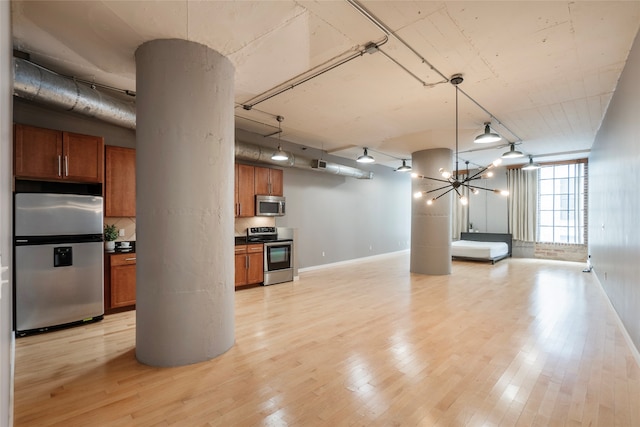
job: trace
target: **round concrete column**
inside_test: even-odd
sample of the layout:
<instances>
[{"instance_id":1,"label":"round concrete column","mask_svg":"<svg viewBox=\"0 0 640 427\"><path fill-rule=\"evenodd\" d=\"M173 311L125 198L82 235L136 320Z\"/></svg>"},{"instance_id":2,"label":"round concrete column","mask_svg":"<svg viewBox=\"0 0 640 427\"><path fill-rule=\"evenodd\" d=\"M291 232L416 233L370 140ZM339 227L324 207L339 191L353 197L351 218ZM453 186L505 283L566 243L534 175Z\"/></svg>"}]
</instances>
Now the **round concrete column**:
<instances>
[{"instance_id":1,"label":"round concrete column","mask_svg":"<svg viewBox=\"0 0 640 427\"><path fill-rule=\"evenodd\" d=\"M428 199L436 197L447 189L421 197L423 198L412 198L411 246L410 272L433 275L445 275L451 273L451 216L452 192L440 198L431 205L426 204ZM452 153L450 149L441 148L416 152L412 154L412 168L414 173L440 179L439 168L449 168L452 163ZM426 179L414 178L412 182L412 194L421 191L428 191L447 185L444 183Z\"/></svg>"},{"instance_id":2,"label":"round concrete column","mask_svg":"<svg viewBox=\"0 0 640 427\"><path fill-rule=\"evenodd\" d=\"M234 256L233 252L234 222L233 212L234 160L234 68L229 60L204 45L182 40L156 40L142 44L136 51L137 111L136 193L137 207L136 230L137 239L136 310L136 356L140 362L154 366L174 366L190 364L211 359L228 350L234 344Z\"/></svg>"}]
</instances>

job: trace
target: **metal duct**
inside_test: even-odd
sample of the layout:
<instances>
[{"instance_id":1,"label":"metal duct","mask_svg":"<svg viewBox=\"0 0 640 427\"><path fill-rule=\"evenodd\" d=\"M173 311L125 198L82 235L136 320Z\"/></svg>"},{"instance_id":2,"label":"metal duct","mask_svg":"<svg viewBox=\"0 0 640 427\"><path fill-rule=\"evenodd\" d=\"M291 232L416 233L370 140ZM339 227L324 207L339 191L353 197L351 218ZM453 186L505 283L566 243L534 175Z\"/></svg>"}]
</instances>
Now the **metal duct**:
<instances>
[{"instance_id":1,"label":"metal duct","mask_svg":"<svg viewBox=\"0 0 640 427\"><path fill-rule=\"evenodd\" d=\"M78 113L130 129L136 129L136 118L135 105L116 99L91 88L80 84L73 80L59 75L19 58L14 58L14 94L19 97L33 101L41 102L62 109Z\"/></svg>"},{"instance_id":2,"label":"metal duct","mask_svg":"<svg viewBox=\"0 0 640 427\"><path fill-rule=\"evenodd\" d=\"M13 58L14 64L14 95L32 101L40 102L58 108L78 113L130 129L136 129L136 119L135 104L127 103L80 84L75 81L52 72L19 58ZM239 159L282 166L318 171L360 179L372 179L374 173L334 163L326 162L326 168L313 168L313 159L297 157L287 151L290 158L286 161L271 161L272 150L266 152L264 147L240 141L235 141L235 156Z\"/></svg>"},{"instance_id":3,"label":"metal duct","mask_svg":"<svg viewBox=\"0 0 640 427\"><path fill-rule=\"evenodd\" d=\"M359 169L335 163L326 162L326 166L322 168L314 167L314 160L306 157L294 156L291 152L287 152L289 159L284 161L276 161L271 159L274 150L259 146L242 141L236 140L235 145L235 158L255 162L272 164L273 165L318 171L344 176L360 179L373 179L373 172L366 171Z\"/></svg>"}]
</instances>

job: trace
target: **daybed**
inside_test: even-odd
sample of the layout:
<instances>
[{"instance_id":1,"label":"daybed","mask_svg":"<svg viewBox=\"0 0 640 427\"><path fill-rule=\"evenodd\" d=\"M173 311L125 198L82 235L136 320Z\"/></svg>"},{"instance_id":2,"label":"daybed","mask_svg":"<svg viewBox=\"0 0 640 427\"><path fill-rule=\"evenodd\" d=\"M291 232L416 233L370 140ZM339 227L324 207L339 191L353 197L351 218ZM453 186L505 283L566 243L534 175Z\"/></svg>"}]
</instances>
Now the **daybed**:
<instances>
[{"instance_id":1,"label":"daybed","mask_svg":"<svg viewBox=\"0 0 640 427\"><path fill-rule=\"evenodd\" d=\"M452 242L452 257L458 259L481 260L491 261L493 265L497 261L511 256L512 244L512 235L504 233L481 233L461 232L460 240Z\"/></svg>"}]
</instances>

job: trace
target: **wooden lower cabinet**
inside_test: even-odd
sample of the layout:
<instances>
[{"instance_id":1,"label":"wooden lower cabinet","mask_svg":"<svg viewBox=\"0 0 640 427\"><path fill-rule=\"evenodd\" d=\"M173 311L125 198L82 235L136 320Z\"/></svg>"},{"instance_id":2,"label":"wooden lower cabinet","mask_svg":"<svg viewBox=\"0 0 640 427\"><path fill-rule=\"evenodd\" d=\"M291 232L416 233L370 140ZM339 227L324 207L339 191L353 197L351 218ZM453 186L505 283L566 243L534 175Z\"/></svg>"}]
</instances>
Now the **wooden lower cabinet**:
<instances>
[{"instance_id":1,"label":"wooden lower cabinet","mask_svg":"<svg viewBox=\"0 0 640 427\"><path fill-rule=\"evenodd\" d=\"M105 312L115 309L126 307L133 307L136 302L136 253L123 253L121 254L112 254L106 255L105 270Z\"/></svg>"},{"instance_id":2,"label":"wooden lower cabinet","mask_svg":"<svg viewBox=\"0 0 640 427\"><path fill-rule=\"evenodd\" d=\"M236 245L235 248L235 287L262 283L264 279L263 260L263 243L258 244Z\"/></svg>"}]
</instances>

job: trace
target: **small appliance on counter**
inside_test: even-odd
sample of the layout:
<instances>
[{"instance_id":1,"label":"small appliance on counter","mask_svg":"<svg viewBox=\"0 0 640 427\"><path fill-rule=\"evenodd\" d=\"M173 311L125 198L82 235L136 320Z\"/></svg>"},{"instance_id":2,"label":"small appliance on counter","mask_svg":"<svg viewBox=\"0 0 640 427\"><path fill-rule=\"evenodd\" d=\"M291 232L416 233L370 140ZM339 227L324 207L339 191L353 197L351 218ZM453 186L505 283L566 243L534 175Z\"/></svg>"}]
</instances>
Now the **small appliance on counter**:
<instances>
[{"instance_id":1,"label":"small appliance on counter","mask_svg":"<svg viewBox=\"0 0 640 427\"><path fill-rule=\"evenodd\" d=\"M135 241L116 241L115 244L115 249L113 253L135 253Z\"/></svg>"},{"instance_id":2,"label":"small appliance on counter","mask_svg":"<svg viewBox=\"0 0 640 427\"><path fill-rule=\"evenodd\" d=\"M276 227L251 227L247 229L247 243L260 242L264 244L264 286L285 282L293 281L293 240L288 236L285 238L279 237Z\"/></svg>"}]
</instances>

